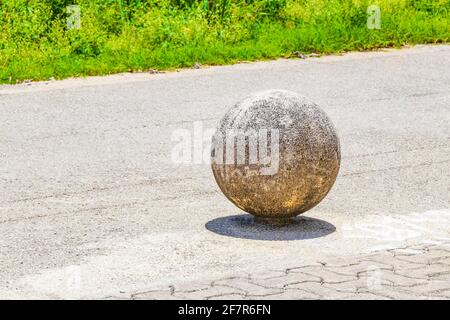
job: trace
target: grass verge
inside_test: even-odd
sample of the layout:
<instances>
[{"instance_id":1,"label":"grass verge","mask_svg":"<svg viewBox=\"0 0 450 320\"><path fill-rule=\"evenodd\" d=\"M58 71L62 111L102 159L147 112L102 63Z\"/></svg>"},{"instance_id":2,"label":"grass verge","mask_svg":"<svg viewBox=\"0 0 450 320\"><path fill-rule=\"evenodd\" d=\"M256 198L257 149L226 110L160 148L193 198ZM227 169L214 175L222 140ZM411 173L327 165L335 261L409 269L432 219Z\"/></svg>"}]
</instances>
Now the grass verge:
<instances>
[{"instance_id":1,"label":"grass verge","mask_svg":"<svg viewBox=\"0 0 450 320\"><path fill-rule=\"evenodd\" d=\"M450 0L204 0L53 0L49 1L29 0L2 0L0 7L0 83L15 83L26 79L45 80L51 77L59 79L71 76L100 75L120 72L191 67L196 63L212 65L290 56L292 52L315 53L331 53L355 50L367 50L383 47L399 47L405 44L434 43L450 42ZM76 4L80 7L80 28L71 29L66 23L75 17L66 12L67 5Z\"/></svg>"}]
</instances>

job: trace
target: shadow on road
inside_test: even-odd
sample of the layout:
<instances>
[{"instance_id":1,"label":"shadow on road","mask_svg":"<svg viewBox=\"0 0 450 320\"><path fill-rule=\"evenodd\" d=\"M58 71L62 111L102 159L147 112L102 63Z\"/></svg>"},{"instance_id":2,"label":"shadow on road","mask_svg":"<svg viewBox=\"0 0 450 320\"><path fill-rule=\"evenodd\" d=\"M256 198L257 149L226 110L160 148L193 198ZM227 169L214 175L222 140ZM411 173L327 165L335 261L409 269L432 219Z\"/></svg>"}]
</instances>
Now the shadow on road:
<instances>
[{"instance_id":1,"label":"shadow on road","mask_svg":"<svg viewBox=\"0 0 450 320\"><path fill-rule=\"evenodd\" d=\"M290 220L289 224L279 225L274 225L262 222L256 219L252 216L248 214L229 216L213 219L205 224L206 229L217 234L230 237L257 240L285 241L292 240L300 240L311 239L325 236L334 232L336 229L334 225L328 222L314 218L300 216Z\"/></svg>"}]
</instances>

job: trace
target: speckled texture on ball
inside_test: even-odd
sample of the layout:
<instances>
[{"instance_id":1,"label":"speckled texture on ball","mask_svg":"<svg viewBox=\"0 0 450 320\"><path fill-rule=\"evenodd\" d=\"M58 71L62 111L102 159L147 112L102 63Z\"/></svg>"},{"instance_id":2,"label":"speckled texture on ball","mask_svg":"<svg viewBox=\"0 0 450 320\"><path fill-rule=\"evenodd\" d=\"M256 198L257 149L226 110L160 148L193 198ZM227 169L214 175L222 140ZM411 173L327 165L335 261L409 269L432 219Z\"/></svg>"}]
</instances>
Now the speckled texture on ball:
<instances>
[{"instance_id":1,"label":"speckled texture on ball","mask_svg":"<svg viewBox=\"0 0 450 320\"><path fill-rule=\"evenodd\" d=\"M300 214L312 208L320 202L330 190L336 179L340 165L340 143L334 127L327 115L318 106L293 92L282 90L271 90L254 94L233 106L221 120L212 141L211 163L214 176L220 188L227 198L242 210L262 218L286 219ZM256 141L259 133L268 138ZM239 155L244 155L245 159L240 160ZM268 150L264 150L264 145L268 145ZM270 159L271 163L262 161ZM233 138L243 136L244 138Z\"/></svg>"}]
</instances>

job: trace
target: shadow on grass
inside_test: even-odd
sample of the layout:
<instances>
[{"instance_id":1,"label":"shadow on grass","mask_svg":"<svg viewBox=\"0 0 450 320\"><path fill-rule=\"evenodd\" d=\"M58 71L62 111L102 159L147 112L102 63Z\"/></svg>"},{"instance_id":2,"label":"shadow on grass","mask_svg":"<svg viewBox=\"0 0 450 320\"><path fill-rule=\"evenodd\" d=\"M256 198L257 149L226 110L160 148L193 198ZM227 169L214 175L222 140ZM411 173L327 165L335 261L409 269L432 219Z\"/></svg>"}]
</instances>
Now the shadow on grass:
<instances>
[{"instance_id":1,"label":"shadow on grass","mask_svg":"<svg viewBox=\"0 0 450 320\"><path fill-rule=\"evenodd\" d=\"M257 240L282 241L295 240L303 240L316 238L325 236L334 232L336 229L334 225L326 221L314 218L300 216L292 219L288 223L276 225L261 221L248 214L217 218L210 221L205 224L206 229L220 235L237 238Z\"/></svg>"}]
</instances>

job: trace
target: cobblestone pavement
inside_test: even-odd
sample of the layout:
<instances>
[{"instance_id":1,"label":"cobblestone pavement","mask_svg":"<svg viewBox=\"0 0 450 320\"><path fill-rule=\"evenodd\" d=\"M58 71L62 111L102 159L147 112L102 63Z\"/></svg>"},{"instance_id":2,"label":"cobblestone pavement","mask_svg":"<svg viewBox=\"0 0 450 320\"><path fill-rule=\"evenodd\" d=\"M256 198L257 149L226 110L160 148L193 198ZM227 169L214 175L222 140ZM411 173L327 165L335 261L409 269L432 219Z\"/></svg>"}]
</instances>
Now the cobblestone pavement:
<instances>
[{"instance_id":1,"label":"cobblestone pavement","mask_svg":"<svg viewBox=\"0 0 450 320\"><path fill-rule=\"evenodd\" d=\"M315 264L301 266L282 270L278 270L244 276L229 277L215 280L208 283L194 283L168 286L166 289L135 293L125 298L132 299L445 299L450 298L450 241L449 243L413 245L340 260L319 261ZM114 299L120 297L108 297Z\"/></svg>"}]
</instances>

